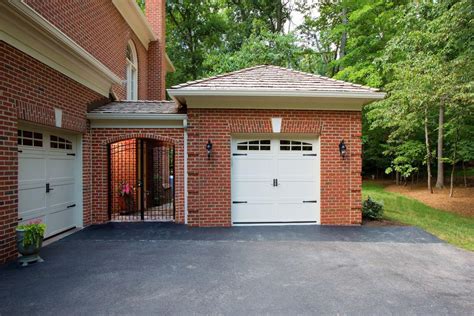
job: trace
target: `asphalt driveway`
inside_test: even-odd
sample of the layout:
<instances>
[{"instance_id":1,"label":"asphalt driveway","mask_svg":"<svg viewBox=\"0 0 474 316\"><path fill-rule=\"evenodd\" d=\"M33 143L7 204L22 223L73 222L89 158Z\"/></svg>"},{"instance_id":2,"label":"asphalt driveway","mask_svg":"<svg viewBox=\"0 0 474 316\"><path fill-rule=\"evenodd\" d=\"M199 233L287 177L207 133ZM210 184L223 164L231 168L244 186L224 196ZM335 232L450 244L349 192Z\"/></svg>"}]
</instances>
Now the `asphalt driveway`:
<instances>
[{"instance_id":1,"label":"asphalt driveway","mask_svg":"<svg viewBox=\"0 0 474 316\"><path fill-rule=\"evenodd\" d=\"M0 268L0 315L33 314L255 314L415 314L423 315L474 314L474 253L455 248L418 229L410 227L329 227L309 226L275 227L248 227L224 229L188 228L178 225L146 223L124 224L93 226L67 237L44 248L42 254L45 261L22 269L13 264Z\"/></svg>"}]
</instances>

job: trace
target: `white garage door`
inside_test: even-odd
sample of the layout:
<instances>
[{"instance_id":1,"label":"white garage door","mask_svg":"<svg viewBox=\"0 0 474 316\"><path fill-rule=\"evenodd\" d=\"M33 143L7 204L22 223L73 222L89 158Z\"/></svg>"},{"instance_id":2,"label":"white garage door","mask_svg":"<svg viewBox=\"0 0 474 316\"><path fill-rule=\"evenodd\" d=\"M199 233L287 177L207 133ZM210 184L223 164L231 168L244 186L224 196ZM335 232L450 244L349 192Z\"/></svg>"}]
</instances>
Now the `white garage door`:
<instances>
[{"instance_id":1,"label":"white garage door","mask_svg":"<svg viewBox=\"0 0 474 316\"><path fill-rule=\"evenodd\" d=\"M19 213L20 223L26 223L32 220L40 220L47 225L46 237L53 235L76 226L79 217L76 196L76 154L77 146L74 135L68 135L57 132L27 127L18 129L19 171Z\"/></svg>"},{"instance_id":2,"label":"white garage door","mask_svg":"<svg viewBox=\"0 0 474 316\"><path fill-rule=\"evenodd\" d=\"M271 224L319 224L319 197L320 193L319 182L319 140L310 140L286 138L275 139L265 138L257 139L233 139L232 144L232 221L234 225Z\"/></svg>"}]
</instances>

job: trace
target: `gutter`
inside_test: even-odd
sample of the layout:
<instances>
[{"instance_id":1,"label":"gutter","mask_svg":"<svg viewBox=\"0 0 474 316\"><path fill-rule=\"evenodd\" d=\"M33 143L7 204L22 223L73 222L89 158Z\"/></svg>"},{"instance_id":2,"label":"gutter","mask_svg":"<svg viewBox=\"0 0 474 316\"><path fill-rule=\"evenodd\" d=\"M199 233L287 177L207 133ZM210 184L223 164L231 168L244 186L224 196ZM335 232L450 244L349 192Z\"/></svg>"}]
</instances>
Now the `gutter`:
<instances>
[{"instance_id":1,"label":"gutter","mask_svg":"<svg viewBox=\"0 0 474 316\"><path fill-rule=\"evenodd\" d=\"M243 90L245 89L237 90L216 90L208 89L204 90L190 89L167 89L168 94L172 97L181 96L228 96L251 97L253 96L258 97L297 97L320 98L353 98L372 99L377 100L385 98L386 94L385 92L347 92L325 91L318 92L310 91L289 91L281 90L277 91L273 90Z\"/></svg>"}]
</instances>

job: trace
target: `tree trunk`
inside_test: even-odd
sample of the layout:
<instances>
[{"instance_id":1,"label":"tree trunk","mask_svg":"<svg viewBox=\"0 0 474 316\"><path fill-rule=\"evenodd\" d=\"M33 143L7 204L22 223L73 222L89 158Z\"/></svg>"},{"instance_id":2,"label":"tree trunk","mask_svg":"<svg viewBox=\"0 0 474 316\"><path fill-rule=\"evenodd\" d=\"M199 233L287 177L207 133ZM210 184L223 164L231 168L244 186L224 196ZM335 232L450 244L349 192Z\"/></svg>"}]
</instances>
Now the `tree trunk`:
<instances>
[{"instance_id":1,"label":"tree trunk","mask_svg":"<svg viewBox=\"0 0 474 316\"><path fill-rule=\"evenodd\" d=\"M452 165L452 167L450 179L450 191L449 196L450 198L453 197L453 190L454 174L456 162L457 147L458 139L458 132L456 129L456 137L453 150Z\"/></svg>"},{"instance_id":2,"label":"tree trunk","mask_svg":"<svg viewBox=\"0 0 474 316\"><path fill-rule=\"evenodd\" d=\"M426 157L427 173L427 180L428 190L432 193L434 192L433 191L431 183L431 159L430 144L429 140L428 123L428 108L429 107L425 106L424 124L425 142L426 149L427 153Z\"/></svg>"},{"instance_id":3,"label":"tree trunk","mask_svg":"<svg viewBox=\"0 0 474 316\"><path fill-rule=\"evenodd\" d=\"M347 41L347 30L346 30L348 22L347 15L347 8L344 6L342 9L342 23L344 27L341 38L341 42L339 54L339 59L342 59L345 55L345 49ZM340 64L339 67L338 71L342 70L343 68Z\"/></svg>"},{"instance_id":4,"label":"tree trunk","mask_svg":"<svg viewBox=\"0 0 474 316\"><path fill-rule=\"evenodd\" d=\"M439 110L438 136L437 157L437 162L438 170L437 175L436 188L443 188L444 186L444 176L443 153L443 140L444 132L443 134L444 120L444 99L442 98L440 103Z\"/></svg>"},{"instance_id":5,"label":"tree trunk","mask_svg":"<svg viewBox=\"0 0 474 316\"><path fill-rule=\"evenodd\" d=\"M396 171L396 185L399 185L400 183L399 177L399 173L400 172Z\"/></svg>"},{"instance_id":6,"label":"tree trunk","mask_svg":"<svg viewBox=\"0 0 474 316\"><path fill-rule=\"evenodd\" d=\"M466 172L465 163L466 162L462 161L463 175L464 181L464 185L465 187L469 186L467 184L467 177Z\"/></svg>"}]
</instances>

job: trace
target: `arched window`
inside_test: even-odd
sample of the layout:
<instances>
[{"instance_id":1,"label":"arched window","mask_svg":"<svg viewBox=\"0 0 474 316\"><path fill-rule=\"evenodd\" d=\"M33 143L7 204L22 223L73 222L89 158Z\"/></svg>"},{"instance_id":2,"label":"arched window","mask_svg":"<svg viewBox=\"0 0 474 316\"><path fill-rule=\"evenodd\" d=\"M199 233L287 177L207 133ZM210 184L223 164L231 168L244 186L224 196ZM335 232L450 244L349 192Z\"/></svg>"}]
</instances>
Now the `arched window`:
<instances>
[{"instance_id":1,"label":"arched window","mask_svg":"<svg viewBox=\"0 0 474 316\"><path fill-rule=\"evenodd\" d=\"M132 41L129 41L126 51L127 72L126 76L127 76L126 80L127 84L127 100L138 100L138 64L137 55L136 51L135 46Z\"/></svg>"}]
</instances>

